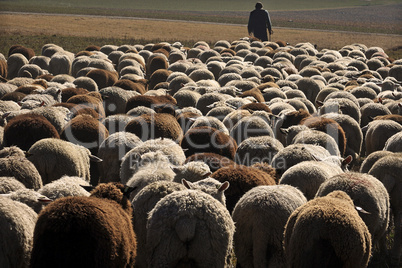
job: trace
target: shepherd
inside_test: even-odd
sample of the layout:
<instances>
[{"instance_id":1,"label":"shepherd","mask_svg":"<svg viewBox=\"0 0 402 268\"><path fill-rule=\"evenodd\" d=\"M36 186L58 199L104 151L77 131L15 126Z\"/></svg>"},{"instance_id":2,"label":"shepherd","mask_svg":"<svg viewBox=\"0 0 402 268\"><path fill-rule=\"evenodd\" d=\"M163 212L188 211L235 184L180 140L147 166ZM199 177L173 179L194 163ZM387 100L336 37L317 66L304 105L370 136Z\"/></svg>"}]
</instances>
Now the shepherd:
<instances>
[{"instance_id":1,"label":"shepherd","mask_svg":"<svg viewBox=\"0 0 402 268\"><path fill-rule=\"evenodd\" d=\"M270 41L270 37L268 40L267 30L268 28L269 36L273 34L271 22L269 14L267 10L263 9L263 6L261 2L257 2L255 5L255 10L251 11L250 14L248 24L248 31L249 35L259 39L262 41Z\"/></svg>"}]
</instances>

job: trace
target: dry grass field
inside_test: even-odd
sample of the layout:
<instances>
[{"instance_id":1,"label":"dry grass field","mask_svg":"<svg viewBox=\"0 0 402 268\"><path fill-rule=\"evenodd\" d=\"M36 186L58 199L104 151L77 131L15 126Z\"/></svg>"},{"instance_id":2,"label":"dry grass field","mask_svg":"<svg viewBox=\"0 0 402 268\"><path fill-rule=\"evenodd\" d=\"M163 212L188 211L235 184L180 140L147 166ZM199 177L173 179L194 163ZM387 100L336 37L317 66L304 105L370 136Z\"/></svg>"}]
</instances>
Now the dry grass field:
<instances>
[{"instance_id":1,"label":"dry grass field","mask_svg":"<svg viewBox=\"0 0 402 268\"><path fill-rule=\"evenodd\" d=\"M123 18L63 15L24 14L0 14L0 43L7 44L12 44L13 40L19 41L18 37L27 37L25 46L34 47L33 41L30 36L68 37L87 37L99 39L123 39L131 42L135 40L151 41L155 40L164 41L179 41L189 44L200 40L204 40L212 44L221 39L232 41L247 36L247 30L245 25L229 25L212 23L172 21ZM362 33L339 31L309 30L282 28L274 28L274 34L271 41L282 40L294 45L300 42L310 42L316 44L318 49L326 48L339 49L344 46L355 43L362 43L369 47L374 46L379 46L391 53L393 57L400 58L402 39L402 35L393 35ZM85 48L79 45L71 44L73 53ZM0 51L4 54L8 51Z\"/></svg>"}]
</instances>

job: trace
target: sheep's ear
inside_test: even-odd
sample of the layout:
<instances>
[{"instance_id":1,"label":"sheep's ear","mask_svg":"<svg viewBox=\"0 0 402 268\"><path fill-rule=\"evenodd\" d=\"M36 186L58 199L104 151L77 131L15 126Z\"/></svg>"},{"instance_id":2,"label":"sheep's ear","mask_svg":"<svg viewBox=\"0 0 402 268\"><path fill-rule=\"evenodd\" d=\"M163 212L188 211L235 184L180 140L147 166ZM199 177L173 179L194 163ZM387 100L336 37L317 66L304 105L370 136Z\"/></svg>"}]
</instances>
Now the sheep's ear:
<instances>
[{"instance_id":1,"label":"sheep's ear","mask_svg":"<svg viewBox=\"0 0 402 268\"><path fill-rule=\"evenodd\" d=\"M189 117L188 120L192 122L195 122L197 118L195 118Z\"/></svg>"},{"instance_id":2,"label":"sheep's ear","mask_svg":"<svg viewBox=\"0 0 402 268\"><path fill-rule=\"evenodd\" d=\"M102 159L96 156L92 155L89 156L90 160L90 161L94 162L98 162L97 163L104 161Z\"/></svg>"},{"instance_id":3,"label":"sheep's ear","mask_svg":"<svg viewBox=\"0 0 402 268\"><path fill-rule=\"evenodd\" d=\"M90 192L95 189L95 187L90 185L89 186L85 185L79 185L88 192Z\"/></svg>"},{"instance_id":4,"label":"sheep's ear","mask_svg":"<svg viewBox=\"0 0 402 268\"><path fill-rule=\"evenodd\" d=\"M218 190L218 192L222 192L228 189L230 185L231 184L227 181L224 181L226 182L222 183Z\"/></svg>"},{"instance_id":5,"label":"sheep's ear","mask_svg":"<svg viewBox=\"0 0 402 268\"><path fill-rule=\"evenodd\" d=\"M8 117L11 113L12 112L6 112L0 117L3 119Z\"/></svg>"},{"instance_id":6,"label":"sheep's ear","mask_svg":"<svg viewBox=\"0 0 402 268\"><path fill-rule=\"evenodd\" d=\"M345 159L342 160L342 166L346 166L350 164L351 163L353 159L352 155L348 155Z\"/></svg>"},{"instance_id":7,"label":"sheep's ear","mask_svg":"<svg viewBox=\"0 0 402 268\"><path fill-rule=\"evenodd\" d=\"M203 179L207 178L212 175L212 172L208 171L210 172L207 172L204 174L202 176Z\"/></svg>"},{"instance_id":8,"label":"sheep's ear","mask_svg":"<svg viewBox=\"0 0 402 268\"><path fill-rule=\"evenodd\" d=\"M170 166L170 167L175 174L180 174L181 172L181 168L177 166Z\"/></svg>"},{"instance_id":9,"label":"sheep's ear","mask_svg":"<svg viewBox=\"0 0 402 268\"><path fill-rule=\"evenodd\" d=\"M366 214L370 214L372 213L368 212L362 208L358 206L355 206L355 209L360 213Z\"/></svg>"},{"instance_id":10,"label":"sheep's ear","mask_svg":"<svg viewBox=\"0 0 402 268\"><path fill-rule=\"evenodd\" d=\"M316 103L319 107L323 106L324 103L321 101L317 100Z\"/></svg>"},{"instance_id":11,"label":"sheep's ear","mask_svg":"<svg viewBox=\"0 0 402 268\"><path fill-rule=\"evenodd\" d=\"M123 189L121 189L121 190L123 194L126 198L129 198L131 193L132 192L134 191L136 187L133 187L125 185Z\"/></svg>"},{"instance_id":12,"label":"sheep's ear","mask_svg":"<svg viewBox=\"0 0 402 268\"><path fill-rule=\"evenodd\" d=\"M376 118L372 116L368 116L369 120L370 121L374 121L375 119Z\"/></svg>"},{"instance_id":13,"label":"sheep's ear","mask_svg":"<svg viewBox=\"0 0 402 268\"><path fill-rule=\"evenodd\" d=\"M289 134L289 130L284 128L280 128L280 132L285 135L288 135Z\"/></svg>"},{"instance_id":14,"label":"sheep's ear","mask_svg":"<svg viewBox=\"0 0 402 268\"><path fill-rule=\"evenodd\" d=\"M51 199L45 196L39 196L37 200L42 203L49 203L53 201L53 199Z\"/></svg>"},{"instance_id":15,"label":"sheep's ear","mask_svg":"<svg viewBox=\"0 0 402 268\"><path fill-rule=\"evenodd\" d=\"M27 158L33 155L32 153L26 151L25 154L26 159Z\"/></svg>"},{"instance_id":16,"label":"sheep's ear","mask_svg":"<svg viewBox=\"0 0 402 268\"><path fill-rule=\"evenodd\" d=\"M188 189L192 189L192 183L184 179L181 180L181 181L184 186Z\"/></svg>"}]
</instances>

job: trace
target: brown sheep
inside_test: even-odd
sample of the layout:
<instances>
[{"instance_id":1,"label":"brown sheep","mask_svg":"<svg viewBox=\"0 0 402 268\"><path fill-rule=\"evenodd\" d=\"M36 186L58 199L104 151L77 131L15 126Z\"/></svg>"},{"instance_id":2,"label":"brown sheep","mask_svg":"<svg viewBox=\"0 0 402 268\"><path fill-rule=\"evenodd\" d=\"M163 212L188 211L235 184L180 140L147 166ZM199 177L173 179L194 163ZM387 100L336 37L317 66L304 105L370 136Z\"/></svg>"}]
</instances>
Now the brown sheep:
<instances>
[{"instance_id":1,"label":"brown sheep","mask_svg":"<svg viewBox=\"0 0 402 268\"><path fill-rule=\"evenodd\" d=\"M80 104L81 106L80 105L81 108L85 107L94 109L99 115L101 119L105 118L106 117L106 113L103 106L103 102L100 93L96 92L90 92L87 94L81 94L70 97L66 102L69 103Z\"/></svg>"},{"instance_id":2,"label":"brown sheep","mask_svg":"<svg viewBox=\"0 0 402 268\"><path fill-rule=\"evenodd\" d=\"M342 191L335 191L324 197L320 197L313 199L296 209L290 216L285 227L284 238L284 248L287 267L341 267L360 268L367 267L371 253L371 236L368 229L355 208L352 200L347 194Z\"/></svg>"},{"instance_id":3,"label":"brown sheep","mask_svg":"<svg viewBox=\"0 0 402 268\"><path fill-rule=\"evenodd\" d=\"M29 60L36 55L33 49L32 48L28 48L24 46L20 45L14 45L12 46L11 46L8 53L8 57L13 54L18 53L19 53L23 55Z\"/></svg>"},{"instance_id":4,"label":"brown sheep","mask_svg":"<svg viewBox=\"0 0 402 268\"><path fill-rule=\"evenodd\" d=\"M153 72L149 79L149 88L150 90L154 89L156 85L162 82L166 82L166 81L168 77L172 72L165 69L160 69Z\"/></svg>"},{"instance_id":5,"label":"brown sheep","mask_svg":"<svg viewBox=\"0 0 402 268\"><path fill-rule=\"evenodd\" d=\"M9 121L4 129L4 135L3 146L10 146L14 145L26 151L37 141L44 138L60 138L59 134L56 129L45 117L41 115L29 114L22 114L15 117Z\"/></svg>"},{"instance_id":6,"label":"brown sheep","mask_svg":"<svg viewBox=\"0 0 402 268\"><path fill-rule=\"evenodd\" d=\"M77 95L86 94L90 92L86 89L82 88L78 88L68 87L70 88L66 88L62 89L62 102L67 102L68 99L73 96Z\"/></svg>"},{"instance_id":7,"label":"brown sheep","mask_svg":"<svg viewBox=\"0 0 402 268\"><path fill-rule=\"evenodd\" d=\"M168 138L174 141L179 142L183 136L183 132L180 126L175 117L169 114L165 113L156 113L152 114L144 114L135 118L128 123L125 128L125 131L130 132L134 134L144 141L151 139L164 138Z\"/></svg>"},{"instance_id":8,"label":"brown sheep","mask_svg":"<svg viewBox=\"0 0 402 268\"><path fill-rule=\"evenodd\" d=\"M261 103L248 103L250 104L246 104L240 107L240 109L242 109L250 111L264 111L270 113L271 113L271 111L267 104Z\"/></svg>"},{"instance_id":9,"label":"brown sheep","mask_svg":"<svg viewBox=\"0 0 402 268\"><path fill-rule=\"evenodd\" d=\"M95 81L97 85L99 90L105 87L112 86L118 80L118 76L117 72L114 72L102 69L94 69L89 71L86 75L87 77L91 78Z\"/></svg>"},{"instance_id":10,"label":"brown sheep","mask_svg":"<svg viewBox=\"0 0 402 268\"><path fill-rule=\"evenodd\" d=\"M211 177L223 183L223 182L227 181L230 183L230 187L225 191L226 199L226 206L231 214L236 204L241 197L248 191L254 187L262 185L276 185L275 180L267 173L261 170L256 168L239 165L233 165L231 166L226 166L214 172Z\"/></svg>"},{"instance_id":11,"label":"brown sheep","mask_svg":"<svg viewBox=\"0 0 402 268\"><path fill-rule=\"evenodd\" d=\"M327 118L319 117L305 117L301 122L302 125L305 125L312 129L313 129L327 133L329 135L334 138L338 145L339 150L341 154L341 156L345 156L346 146L346 136L344 131L342 128L335 120Z\"/></svg>"},{"instance_id":12,"label":"brown sheep","mask_svg":"<svg viewBox=\"0 0 402 268\"><path fill-rule=\"evenodd\" d=\"M201 126L192 128L186 133L180 143L182 148L185 150L186 158L196 153L202 153L207 152L216 153L223 156L233 160L237 149L237 144L235 140L229 135L223 132L211 127L205 126Z\"/></svg>"},{"instance_id":13,"label":"brown sheep","mask_svg":"<svg viewBox=\"0 0 402 268\"><path fill-rule=\"evenodd\" d=\"M265 102L265 100L262 93L261 92L258 88L254 88L243 92L240 96L241 97L246 97L250 96L255 98L257 101L257 102L261 103Z\"/></svg>"},{"instance_id":14,"label":"brown sheep","mask_svg":"<svg viewBox=\"0 0 402 268\"><path fill-rule=\"evenodd\" d=\"M143 106L145 107L152 108L157 105L164 104L171 104L176 106L177 102L173 97L169 95L159 96L139 95L140 96L135 96L131 98L127 101L126 108L126 112L130 111L130 110L139 106Z\"/></svg>"},{"instance_id":15,"label":"brown sheep","mask_svg":"<svg viewBox=\"0 0 402 268\"><path fill-rule=\"evenodd\" d=\"M121 79L115 82L113 86L119 87L125 90L134 91L135 91L141 94L145 94L147 91L147 84L145 79L138 80L137 82L127 79Z\"/></svg>"},{"instance_id":16,"label":"brown sheep","mask_svg":"<svg viewBox=\"0 0 402 268\"><path fill-rule=\"evenodd\" d=\"M7 76L8 69L7 65L7 61L3 59L0 59L0 78L1 76L4 80Z\"/></svg>"},{"instance_id":17,"label":"brown sheep","mask_svg":"<svg viewBox=\"0 0 402 268\"><path fill-rule=\"evenodd\" d=\"M132 209L127 197L131 190L121 184L115 184L109 183L100 185L92 191L90 197L68 197L58 199L42 210L38 217L34 232L33 246L30 267L130 267L134 266L136 254L136 239L132 224Z\"/></svg>"},{"instance_id":18,"label":"brown sheep","mask_svg":"<svg viewBox=\"0 0 402 268\"><path fill-rule=\"evenodd\" d=\"M154 72L160 69L167 69L169 65L166 59L166 57L160 56L156 56L152 58L148 62L146 68L146 75L149 79L151 77Z\"/></svg>"}]
</instances>

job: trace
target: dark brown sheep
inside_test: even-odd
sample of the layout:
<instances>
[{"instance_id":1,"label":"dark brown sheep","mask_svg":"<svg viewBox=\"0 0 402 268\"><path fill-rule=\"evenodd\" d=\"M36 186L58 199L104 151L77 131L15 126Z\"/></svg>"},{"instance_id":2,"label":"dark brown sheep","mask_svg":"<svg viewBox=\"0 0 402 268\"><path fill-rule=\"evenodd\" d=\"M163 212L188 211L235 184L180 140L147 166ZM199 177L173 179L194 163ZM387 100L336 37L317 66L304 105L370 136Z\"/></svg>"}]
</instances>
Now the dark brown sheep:
<instances>
[{"instance_id":1,"label":"dark brown sheep","mask_svg":"<svg viewBox=\"0 0 402 268\"><path fill-rule=\"evenodd\" d=\"M11 46L8 53L8 57L13 54L18 53L22 54L23 55L29 60L34 56L35 56L35 53L33 49L32 48L28 48L24 46L20 45L14 45L12 46Z\"/></svg>"},{"instance_id":2,"label":"dark brown sheep","mask_svg":"<svg viewBox=\"0 0 402 268\"><path fill-rule=\"evenodd\" d=\"M92 155L97 155L98 150L100 145L109 135L109 133L105 126L98 120L87 114L82 114L75 117L68 122L65 126L60 135L62 139L69 141L75 144L81 145L85 147L90 150ZM99 174L98 163L91 162L90 171L90 181L91 185L97 185L99 178Z\"/></svg>"},{"instance_id":3,"label":"dark brown sheep","mask_svg":"<svg viewBox=\"0 0 402 268\"><path fill-rule=\"evenodd\" d=\"M146 68L146 75L149 79L153 73L157 70L162 69L167 69L169 65L165 57L161 56L156 56L152 58L148 62Z\"/></svg>"},{"instance_id":4,"label":"dark brown sheep","mask_svg":"<svg viewBox=\"0 0 402 268\"><path fill-rule=\"evenodd\" d=\"M89 71L86 75L87 77L91 78L95 81L97 85L99 90L105 87L112 86L118 79L118 73L102 69L94 69Z\"/></svg>"},{"instance_id":5,"label":"dark brown sheep","mask_svg":"<svg viewBox=\"0 0 402 268\"><path fill-rule=\"evenodd\" d=\"M212 153L197 153L188 157L185 162L186 163L193 161L201 161L205 163L209 166L211 172L214 172L221 168L226 166L235 165L234 161L228 158L218 154Z\"/></svg>"},{"instance_id":6,"label":"dark brown sheep","mask_svg":"<svg viewBox=\"0 0 402 268\"><path fill-rule=\"evenodd\" d=\"M174 116L166 113L157 113L153 114L144 114L135 118L129 122L125 128L125 131L130 132L137 135L141 140L145 141L151 139L164 138L168 138L178 142L183 138L183 132L181 127L177 121Z\"/></svg>"},{"instance_id":7,"label":"dark brown sheep","mask_svg":"<svg viewBox=\"0 0 402 268\"><path fill-rule=\"evenodd\" d=\"M194 122L196 118L201 116L201 115L196 113L190 112L183 112L176 116L176 118L181 127L183 131L185 134Z\"/></svg>"},{"instance_id":8,"label":"dark brown sheep","mask_svg":"<svg viewBox=\"0 0 402 268\"><path fill-rule=\"evenodd\" d=\"M171 104L176 106L177 102L173 97L169 95L159 96L139 95L140 96L135 96L131 98L127 101L126 108L126 112L130 111L130 110L139 106L143 106L145 107L152 108L157 105L166 104Z\"/></svg>"},{"instance_id":9,"label":"dark brown sheep","mask_svg":"<svg viewBox=\"0 0 402 268\"><path fill-rule=\"evenodd\" d=\"M281 126L281 128L287 128L293 125L296 125L301 124L301 121L306 118L310 117L311 115L308 111L303 109L299 109L298 111L294 111L292 112L286 113L285 117Z\"/></svg>"},{"instance_id":10,"label":"dark brown sheep","mask_svg":"<svg viewBox=\"0 0 402 268\"><path fill-rule=\"evenodd\" d=\"M221 182L228 181L230 184L230 188L227 189L225 193L226 197L226 206L230 213L232 212L236 204L241 197L248 191L254 187L262 185L276 185L274 178L273 178L265 172L256 168L239 165L233 165L231 166L226 166L214 172L211 177Z\"/></svg>"},{"instance_id":11,"label":"dark brown sheep","mask_svg":"<svg viewBox=\"0 0 402 268\"><path fill-rule=\"evenodd\" d=\"M149 88L150 90L154 89L156 85L162 82L166 82L166 81L168 77L172 72L165 69L160 69L153 72L149 79Z\"/></svg>"},{"instance_id":12,"label":"dark brown sheep","mask_svg":"<svg viewBox=\"0 0 402 268\"><path fill-rule=\"evenodd\" d=\"M23 93L27 95L27 94L31 94L36 90L38 90L38 87L32 84L27 84L29 85L23 85L18 87L15 91L16 92L18 92Z\"/></svg>"},{"instance_id":13,"label":"dark brown sheep","mask_svg":"<svg viewBox=\"0 0 402 268\"><path fill-rule=\"evenodd\" d=\"M186 158L196 153L204 153L209 152L218 154L227 157L232 160L234 159L237 148L237 144L235 140L229 135L223 132L211 127L205 126L201 126L192 128L186 133L180 143L185 152Z\"/></svg>"},{"instance_id":14,"label":"dark brown sheep","mask_svg":"<svg viewBox=\"0 0 402 268\"><path fill-rule=\"evenodd\" d=\"M128 79L123 79L116 81L116 82L113 86L119 87L125 90L134 91L135 91L141 94L145 94L147 91L147 84L145 79L142 79L136 82L133 81Z\"/></svg>"},{"instance_id":15,"label":"dark brown sheep","mask_svg":"<svg viewBox=\"0 0 402 268\"><path fill-rule=\"evenodd\" d=\"M73 96L78 95L86 94L90 92L89 91L83 88L78 88L68 87L70 88L66 88L62 89L62 102L67 102L67 100Z\"/></svg>"},{"instance_id":16,"label":"dark brown sheep","mask_svg":"<svg viewBox=\"0 0 402 268\"><path fill-rule=\"evenodd\" d=\"M391 120L396 122L400 124L401 126L402 124L402 115L395 114L391 114L389 115L383 115L374 117L373 120Z\"/></svg>"},{"instance_id":17,"label":"dark brown sheep","mask_svg":"<svg viewBox=\"0 0 402 268\"><path fill-rule=\"evenodd\" d=\"M45 117L41 115L27 114L22 114L17 116L10 120L4 129L4 135L3 146L10 146L14 145L26 151L37 141L44 138L60 138L60 137L56 129Z\"/></svg>"},{"instance_id":18,"label":"dark brown sheep","mask_svg":"<svg viewBox=\"0 0 402 268\"><path fill-rule=\"evenodd\" d=\"M93 190L90 197L68 197L58 199L42 210L38 217L34 232L33 247L30 267L117 267L134 267L137 245L132 223L132 212L131 205L127 198L130 189L120 184L108 184L101 184Z\"/></svg>"},{"instance_id":19,"label":"dark brown sheep","mask_svg":"<svg viewBox=\"0 0 402 268\"><path fill-rule=\"evenodd\" d=\"M101 96L100 93L96 92L90 92L86 94L83 94L75 95L69 98L66 102L69 103L79 104L83 106L81 107L86 107L94 109L100 116L102 119L105 118L106 114L103 105L103 101Z\"/></svg>"}]
</instances>

